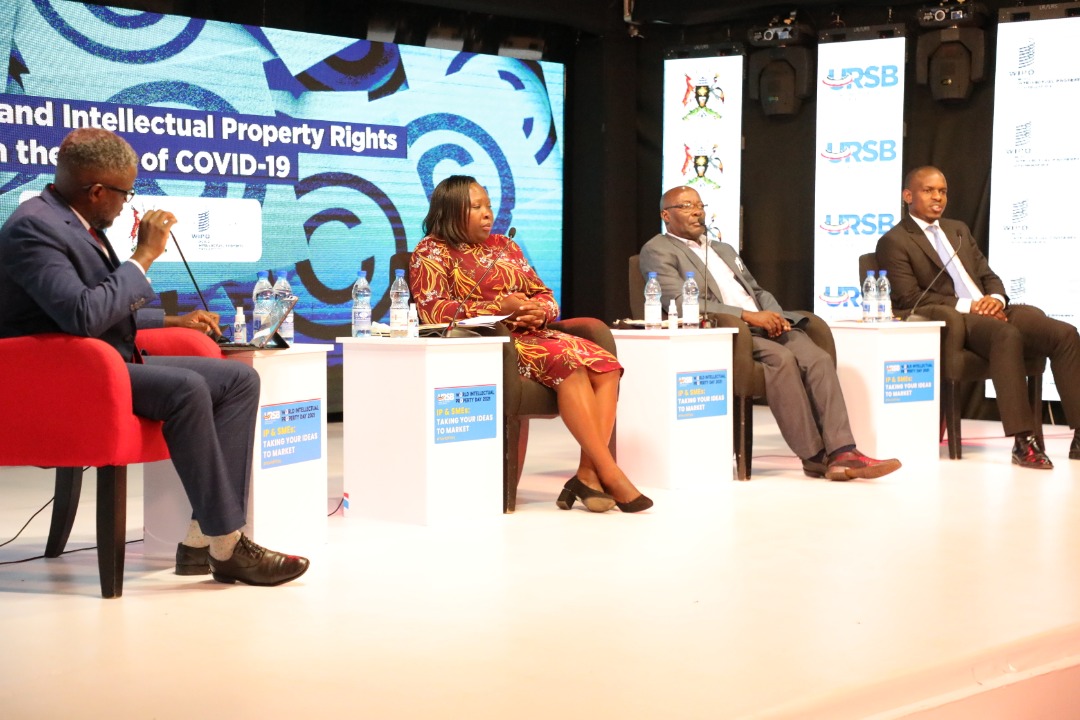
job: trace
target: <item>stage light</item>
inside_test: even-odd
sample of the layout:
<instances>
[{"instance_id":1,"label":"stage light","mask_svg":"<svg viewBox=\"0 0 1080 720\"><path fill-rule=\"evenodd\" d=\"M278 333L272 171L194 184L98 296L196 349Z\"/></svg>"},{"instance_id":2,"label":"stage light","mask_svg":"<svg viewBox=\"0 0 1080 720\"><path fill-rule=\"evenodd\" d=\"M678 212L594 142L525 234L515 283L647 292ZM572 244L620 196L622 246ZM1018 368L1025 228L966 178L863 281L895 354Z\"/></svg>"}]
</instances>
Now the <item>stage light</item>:
<instances>
[{"instance_id":1,"label":"stage light","mask_svg":"<svg viewBox=\"0 0 1080 720\"><path fill-rule=\"evenodd\" d=\"M760 100L765 115L794 115L800 110L802 100L811 96L813 85L813 58L808 46L814 43L813 31L806 25L795 21L796 11L792 11L782 22L777 16L766 27L750 28L748 40L752 46L763 48L750 56L747 71L748 95L751 99Z\"/></svg>"},{"instance_id":2,"label":"stage light","mask_svg":"<svg viewBox=\"0 0 1080 720\"><path fill-rule=\"evenodd\" d=\"M981 26L985 24L988 15L985 7L977 3L943 3L937 6L925 6L917 12L916 18L920 26L928 30L918 38L916 53L916 80L918 84L929 86L933 99L945 102L968 100L973 84L983 80L985 73L985 36Z\"/></svg>"},{"instance_id":3,"label":"stage light","mask_svg":"<svg viewBox=\"0 0 1080 720\"><path fill-rule=\"evenodd\" d=\"M388 16L371 16L368 21L366 39L373 42L394 43L396 38L398 21Z\"/></svg>"},{"instance_id":4,"label":"stage light","mask_svg":"<svg viewBox=\"0 0 1080 720\"><path fill-rule=\"evenodd\" d=\"M434 25L429 29L425 44L426 47L459 52L463 50L465 42L464 37L464 33L460 27L452 27L440 25Z\"/></svg>"},{"instance_id":5,"label":"stage light","mask_svg":"<svg viewBox=\"0 0 1080 720\"><path fill-rule=\"evenodd\" d=\"M518 36L508 36L499 43L498 55L526 60L542 60L546 42L541 38Z\"/></svg>"}]
</instances>

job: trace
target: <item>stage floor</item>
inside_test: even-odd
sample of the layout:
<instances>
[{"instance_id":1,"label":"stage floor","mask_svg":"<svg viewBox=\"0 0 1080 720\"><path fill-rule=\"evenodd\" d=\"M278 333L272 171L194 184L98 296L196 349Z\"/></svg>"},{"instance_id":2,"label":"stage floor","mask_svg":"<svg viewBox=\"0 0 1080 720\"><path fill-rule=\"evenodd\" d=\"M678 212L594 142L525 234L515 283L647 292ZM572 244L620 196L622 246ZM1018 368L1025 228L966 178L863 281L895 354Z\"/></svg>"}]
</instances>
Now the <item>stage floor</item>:
<instances>
[{"instance_id":1,"label":"stage floor","mask_svg":"<svg viewBox=\"0 0 1080 720\"><path fill-rule=\"evenodd\" d=\"M1015 469L998 423L964 421L964 459L902 470L876 482L833 483L805 478L765 408L756 408L754 477L750 482L719 481L694 490L648 490L657 505L642 516L558 511L553 500L576 466L576 447L560 421L535 421L516 514L500 515L498 482L494 482L491 520L466 527L406 526L333 516L327 545L302 580L280 588L233 586L173 575L169 562L145 559L139 543L129 546L123 599L101 600L93 551L0 567L0 713L6 718L287 718L659 718L1080 717L1075 668L1080 664L1080 462L1067 460L1068 429L1046 427L1053 472ZM51 472L0 467L0 542L11 537L51 496ZM0 562L41 555L49 519L47 510L0 553ZM93 545L93 491L91 472L70 548ZM141 538L141 472L131 473L128 538ZM341 431L330 426L330 494L341 494ZM710 458L704 448L701 471L723 475L732 459ZM1058 703L1053 714L1036 713L1033 693Z\"/></svg>"}]
</instances>

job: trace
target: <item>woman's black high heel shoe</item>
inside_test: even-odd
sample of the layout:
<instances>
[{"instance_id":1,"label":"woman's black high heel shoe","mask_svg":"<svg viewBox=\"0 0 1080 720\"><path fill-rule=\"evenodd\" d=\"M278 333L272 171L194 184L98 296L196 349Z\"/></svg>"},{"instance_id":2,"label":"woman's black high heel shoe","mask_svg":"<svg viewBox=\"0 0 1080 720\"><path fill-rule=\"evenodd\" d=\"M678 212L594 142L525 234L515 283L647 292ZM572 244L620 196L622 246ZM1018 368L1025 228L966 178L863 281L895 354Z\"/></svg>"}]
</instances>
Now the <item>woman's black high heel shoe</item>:
<instances>
[{"instance_id":1,"label":"woman's black high heel shoe","mask_svg":"<svg viewBox=\"0 0 1080 720\"><path fill-rule=\"evenodd\" d=\"M580 500L587 510L598 513L610 510L616 503L613 497L605 493L590 488L580 481L576 475L566 483L557 500L556 504L560 509L567 510L572 508L576 500Z\"/></svg>"},{"instance_id":2,"label":"woman's black high heel shoe","mask_svg":"<svg viewBox=\"0 0 1080 720\"><path fill-rule=\"evenodd\" d=\"M625 513L637 513L648 509L653 506L653 500L642 494L633 500L625 503L619 502L615 502L620 510Z\"/></svg>"}]
</instances>

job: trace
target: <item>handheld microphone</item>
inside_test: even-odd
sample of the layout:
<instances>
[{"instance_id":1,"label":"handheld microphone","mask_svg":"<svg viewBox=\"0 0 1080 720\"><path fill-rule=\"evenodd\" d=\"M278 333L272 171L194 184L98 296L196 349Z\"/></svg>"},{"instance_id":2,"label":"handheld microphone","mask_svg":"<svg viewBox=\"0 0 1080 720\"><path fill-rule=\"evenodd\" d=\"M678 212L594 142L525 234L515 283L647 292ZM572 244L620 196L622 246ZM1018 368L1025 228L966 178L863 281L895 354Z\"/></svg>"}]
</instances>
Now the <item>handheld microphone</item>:
<instances>
[{"instance_id":1,"label":"handheld microphone","mask_svg":"<svg viewBox=\"0 0 1080 720\"><path fill-rule=\"evenodd\" d=\"M459 320L464 309L464 303L488 276L497 263L505 253L507 248L504 246L491 261L481 275L479 279L474 282L472 286L462 299L458 299L458 307L453 318L443 331L440 336L446 338ZM507 237L512 240L516 234L516 227L511 227L507 233Z\"/></svg>"},{"instance_id":2,"label":"handheld microphone","mask_svg":"<svg viewBox=\"0 0 1080 720\"><path fill-rule=\"evenodd\" d=\"M961 232L957 230L958 245L946 262L919 296L913 305L908 317L904 320L913 322L922 321L927 321L928 318L917 315L915 311L931 288L946 270L956 257L962 247L964 239Z\"/></svg>"}]
</instances>

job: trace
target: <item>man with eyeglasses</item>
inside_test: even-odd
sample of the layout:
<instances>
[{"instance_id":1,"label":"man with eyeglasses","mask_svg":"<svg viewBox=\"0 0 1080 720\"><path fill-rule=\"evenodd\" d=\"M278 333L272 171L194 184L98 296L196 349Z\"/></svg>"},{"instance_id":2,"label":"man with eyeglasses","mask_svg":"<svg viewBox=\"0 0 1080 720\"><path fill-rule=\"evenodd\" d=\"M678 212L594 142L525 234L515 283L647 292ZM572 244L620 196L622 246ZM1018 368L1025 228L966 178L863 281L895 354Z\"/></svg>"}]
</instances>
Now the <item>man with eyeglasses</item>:
<instances>
[{"instance_id":1,"label":"man with eyeglasses","mask_svg":"<svg viewBox=\"0 0 1080 720\"><path fill-rule=\"evenodd\" d=\"M184 324L202 331L217 330L217 316L199 310L182 318L167 319L162 311L144 307L156 297L145 274L164 250L176 217L166 210L147 210L138 226L136 247L130 259L121 263L104 234L133 194L138 158L128 142L106 130L86 128L72 131L59 146L54 184L19 206L0 230L0 338L59 332L97 338L113 346L128 364L134 414L163 422L163 432L172 460L194 510L188 534L177 550L177 574L213 574L216 581L275 586L301 576L308 568L308 560L263 549L239 532L246 520L247 493L260 390L259 375L242 363L203 357L142 357L136 350L136 329Z\"/></svg>"},{"instance_id":2,"label":"man with eyeglasses","mask_svg":"<svg viewBox=\"0 0 1080 720\"><path fill-rule=\"evenodd\" d=\"M660 201L660 214L667 231L650 239L640 251L640 270L646 279L649 272L656 272L662 291L661 308L665 308L673 298L682 316L682 288L687 272L694 272L699 279L701 316L711 313L734 315L747 323L753 335L753 358L764 365L765 383L771 409L784 439L800 459L805 475L839 480L879 478L898 469L902 463L897 459L878 460L866 456L856 448L836 370L829 354L817 346L799 327L807 322L803 315L784 311L772 294L760 287L734 248L720 241L708 242L705 221L705 207L695 189L683 185L666 191Z\"/></svg>"}]
</instances>

